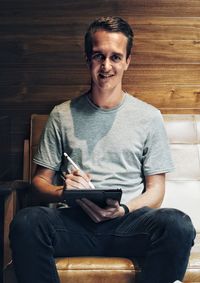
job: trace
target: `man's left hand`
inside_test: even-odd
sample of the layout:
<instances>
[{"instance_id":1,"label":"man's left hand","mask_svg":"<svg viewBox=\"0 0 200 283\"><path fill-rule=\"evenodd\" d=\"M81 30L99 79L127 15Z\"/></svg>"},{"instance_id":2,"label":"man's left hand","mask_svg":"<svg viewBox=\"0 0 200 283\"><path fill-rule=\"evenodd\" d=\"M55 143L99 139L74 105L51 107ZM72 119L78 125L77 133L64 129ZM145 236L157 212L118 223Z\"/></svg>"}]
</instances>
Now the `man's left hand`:
<instances>
[{"instance_id":1,"label":"man's left hand","mask_svg":"<svg viewBox=\"0 0 200 283\"><path fill-rule=\"evenodd\" d=\"M117 217L122 217L125 213L124 208L120 206L119 202L116 200L111 199L107 199L107 206L103 208L101 207L100 207L93 202L85 198L77 200L77 202L82 209L87 213L92 220L96 223L102 222L107 220L116 218Z\"/></svg>"}]
</instances>

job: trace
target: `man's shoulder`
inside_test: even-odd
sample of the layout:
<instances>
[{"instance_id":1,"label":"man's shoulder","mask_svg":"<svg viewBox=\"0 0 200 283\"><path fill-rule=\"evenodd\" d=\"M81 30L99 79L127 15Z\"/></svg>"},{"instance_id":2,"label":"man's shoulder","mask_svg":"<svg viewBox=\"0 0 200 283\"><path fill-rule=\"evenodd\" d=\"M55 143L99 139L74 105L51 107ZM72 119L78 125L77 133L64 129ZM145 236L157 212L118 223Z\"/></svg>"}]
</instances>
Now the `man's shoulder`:
<instances>
[{"instance_id":1,"label":"man's shoulder","mask_svg":"<svg viewBox=\"0 0 200 283\"><path fill-rule=\"evenodd\" d=\"M59 104L54 107L52 112L55 113L60 113L64 112L65 113L71 109L73 107L80 104L85 102L85 94L81 95L77 97L71 98L73 99L69 99Z\"/></svg>"},{"instance_id":2,"label":"man's shoulder","mask_svg":"<svg viewBox=\"0 0 200 283\"><path fill-rule=\"evenodd\" d=\"M160 110L154 106L130 94L127 95L128 100L128 104L131 109L133 110L137 110L136 112L143 116L147 116L151 117L160 116Z\"/></svg>"},{"instance_id":3,"label":"man's shoulder","mask_svg":"<svg viewBox=\"0 0 200 283\"><path fill-rule=\"evenodd\" d=\"M68 107L69 108L71 102L70 98L69 100L63 102L57 105L55 105L52 111L53 115L54 114L67 111Z\"/></svg>"}]
</instances>

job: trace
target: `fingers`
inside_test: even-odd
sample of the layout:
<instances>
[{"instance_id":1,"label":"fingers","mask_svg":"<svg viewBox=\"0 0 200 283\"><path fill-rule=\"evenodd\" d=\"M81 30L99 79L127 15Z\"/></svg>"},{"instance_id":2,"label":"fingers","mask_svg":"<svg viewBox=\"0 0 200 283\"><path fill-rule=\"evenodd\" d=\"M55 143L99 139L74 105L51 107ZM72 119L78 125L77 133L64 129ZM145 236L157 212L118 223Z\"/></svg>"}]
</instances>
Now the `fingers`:
<instances>
[{"instance_id":1,"label":"fingers","mask_svg":"<svg viewBox=\"0 0 200 283\"><path fill-rule=\"evenodd\" d=\"M104 208L99 207L99 206L87 199L84 198L80 200L77 200L77 202L82 209L86 212L95 223L97 223L111 219L124 215L121 212L121 210L118 201L109 199L109 200L106 201L111 203L113 204Z\"/></svg>"},{"instance_id":2,"label":"fingers","mask_svg":"<svg viewBox=\"0 0 200 283\"><path fill-rule=\"evenodd\" d=\"M90 177L89 179L88 175L81 171L77 170L71 172L70 173L65 175L65 181L66 189L90 189L90 184L89 186Z\"/></svg>"},{"instance_id":3,"label":"fingers","mask_svg":"<svg viewBox=\"0 0 200 283\"><path fill-rule=\"evenodd\" d=\"M89 205L90 201L86 199L79 199L75 201L79 204L79 205L89 216L95 223L97 223L101 222L101 218L98 212L93 209L91 209L93 208ZM99 206L97 210L100 209ZM95 203L94 205L96 206Z\"/></svg>"}]
</instances>

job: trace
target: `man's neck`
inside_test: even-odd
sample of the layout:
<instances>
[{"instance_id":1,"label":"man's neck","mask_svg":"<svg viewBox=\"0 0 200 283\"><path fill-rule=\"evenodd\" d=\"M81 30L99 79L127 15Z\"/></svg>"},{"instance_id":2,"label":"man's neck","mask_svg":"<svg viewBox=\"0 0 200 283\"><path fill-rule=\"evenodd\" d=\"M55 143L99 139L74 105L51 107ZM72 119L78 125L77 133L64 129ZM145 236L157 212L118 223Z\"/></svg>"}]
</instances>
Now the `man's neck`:
<instances>
[{"instance_id":1,"label":"man's neck","mask_svg":"<svg viewBox=\"0 0 200 283\"><path fill-rule=\"evenodd\" d=\"M89 96L92 102L96 105L101 108L110 109L108 108L113 108L120 104L121 103L124 96L124 92L120 89L111 91L103 91L95 90L92 88Z\"/></svg>"}]
</instances>

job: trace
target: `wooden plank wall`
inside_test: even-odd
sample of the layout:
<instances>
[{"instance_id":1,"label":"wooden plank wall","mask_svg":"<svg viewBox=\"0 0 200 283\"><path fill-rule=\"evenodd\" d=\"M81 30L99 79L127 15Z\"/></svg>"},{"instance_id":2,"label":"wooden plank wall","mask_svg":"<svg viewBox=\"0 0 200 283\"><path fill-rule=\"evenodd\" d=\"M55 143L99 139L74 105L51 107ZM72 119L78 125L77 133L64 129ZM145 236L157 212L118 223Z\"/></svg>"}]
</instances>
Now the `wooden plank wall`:
<instances>
[{"instance_id":1,"label":"wooden plank wall","mask_svg":"<svg viewBox=\"0 0 200 283\"><path fill-rule=\"evenodd\" d=\"M77 96L88 88L89 82L88 74L84 59L83 48L83 36L88 25L94 18L104 15L118 15L128 20L135 32L135 42L132 57L132 63L124 79L124 89L129 92L161 109L162 113L200 113L200 0L194 0L78 0L1 0L0 5L0 116L7 115L10 122L9 133L11 137L10 159L11 163L9 178L13 179L22 177L22 161L23 141L29 134L29 118L31 113L49 113L52 106L65 100Z\"/></svg>"}]
</instances>

